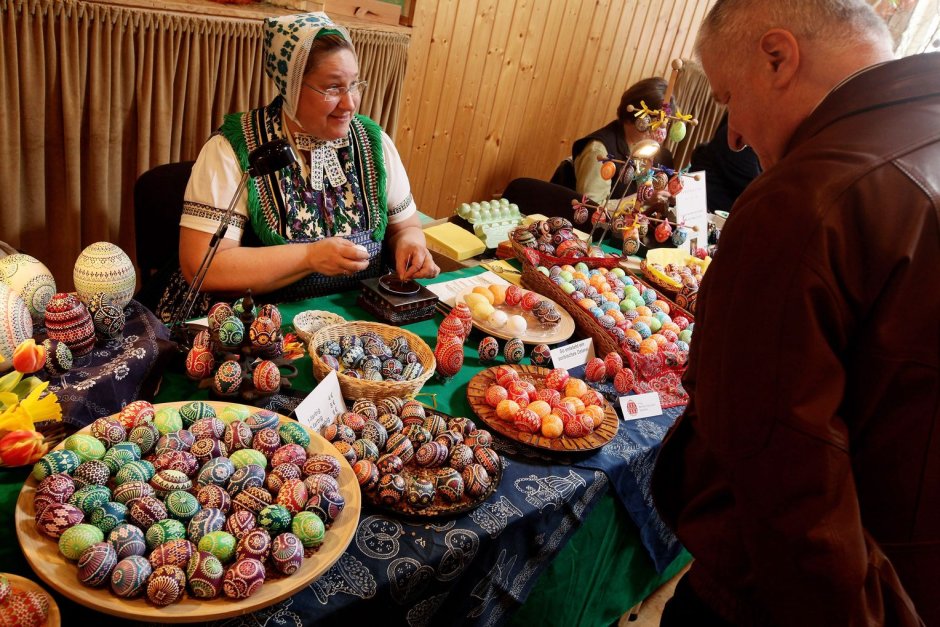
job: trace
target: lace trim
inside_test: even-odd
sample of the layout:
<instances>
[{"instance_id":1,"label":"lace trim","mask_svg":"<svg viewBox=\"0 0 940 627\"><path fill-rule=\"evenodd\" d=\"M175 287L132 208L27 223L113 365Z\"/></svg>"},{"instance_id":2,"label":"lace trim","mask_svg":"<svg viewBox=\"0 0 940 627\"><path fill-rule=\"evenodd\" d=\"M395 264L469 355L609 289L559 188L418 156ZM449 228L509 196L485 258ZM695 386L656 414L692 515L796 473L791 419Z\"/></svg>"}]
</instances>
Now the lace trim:
<instances>
[{"instance_id":1,"label":"lace trim","mask_svg":"<svg viewBox=\"0 0 940 627\"><path fill-rule=\"evenodd\" d=\"M185 201L183 205L183 215L208 220L215 222L221 222L225 213L225 209L221 209L208 205L189 201ZM243 230L247 222L247 218L240 214L233 213L227 220L227 225Z\"/></svg>"}]
</instances>

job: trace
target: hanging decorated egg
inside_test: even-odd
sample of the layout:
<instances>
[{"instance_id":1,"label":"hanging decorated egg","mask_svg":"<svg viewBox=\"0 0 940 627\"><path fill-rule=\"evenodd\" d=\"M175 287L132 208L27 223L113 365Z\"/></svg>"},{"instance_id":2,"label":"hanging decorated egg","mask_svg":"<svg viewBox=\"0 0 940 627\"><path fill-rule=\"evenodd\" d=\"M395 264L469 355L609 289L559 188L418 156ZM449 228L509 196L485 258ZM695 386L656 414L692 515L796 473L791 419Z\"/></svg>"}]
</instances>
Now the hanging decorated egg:
<instances>
[{"instance_id":1,"label":"hanging decorated egg","mask_svg":"<svg viewBox=\"0 0 940 627\"><path fill-rule=\"evenodd\" d=\"M656 241L660 243L664 243L668 239L669 239L672 233L672 228L669 222L664 220L656 227L654 233Z\"/></svg>"},{"instance_id":2,"label":"hanging decorated egg","mask_svg":"<svg viewBox=\"0 0 940 627\"><path fill-rule=\"evenodd\" d=\"M523 341L519 338L512 338L505 343L504 350L504 356L507 363L514 364L520 363L525 354L525 347Z\"/></svg>"},{"instance_id":3,"label":"hanging decorated egg","mask_svg":"<svg viewBox=\"0 0 940 627\"><path fill-rule=\"evenodd\" d=\"M616 164L611 161L604 161L600 167L600 175L603 180L609 181L613 179L616 172Z\"/></svg>"},{"instance_id":4,"label":"hanging decorated egg","mask_svg":"<svg viewBox=\"0 0 940 627\"><path fill-rule=\"evenodd\" d=\"M499 345L496 339L491 336L485 336L480 343L478 349L479 360L483 363L489 363L494 362L499 352Z\"/></svg>"},{"instance_id":5,"label":"hanging decorated egg","mask_svg":"<svg viewBox=\"0 0 940 627\"><path fill-rule=\"evenodd\" d=\"M93 321L85 305L72 294L58 293L48 302L45 320L49 338L62 341L69 347L74 356L82 356L88 354L93 349L95 337Z\"/></svg>"},{"instance_id":6,"label":"hanging decorated egg","mask_svg":"<svg viewBox=\"0 0 940 627\"><path fill-rule=\"evenodd\" d=\"M671 237L673 245L677 247L683 245L686 241L688 237L688 230L684 228L680 228L675 230Z\"/></svg>"},{"instance_id":7,"label":"hanging decorated egg","mask_svg":"<svg viewBox=\"0 0 940 627\"><path fill-rule=\"evenodd\" d=\"M670 178L667 188L670 194L676 197L683 189L683 184L680 175L675 175Z\"/></svg>"},{"instance_id":8,"label":"hanging decorated egg","mask_svg":"<svg viewBox=\"0 0 940 627\"><path fill-rule=\"evenodd\" d=\"M257 365L253 373L253 381L255 389L262 394L271 394L275 393L280 389L281 379L281 375L277 366L274 362L267 360L263 360Z\"/></svg>"},{"instance_id":9,"label":"hanging decorated egg","mask_svg":"<svg viewBox=\"0 0 940 627\"><path fill-rule=\"evenodd\" d=\"M645 203L651 200L655 195L656 191L651 183L648 182L638 186L637 191L637 198L641 203Z\"/></svg>"},{"instance_id":10,"label":"hanging decorated egg","mask_svg":"<svg viewBox=\"0 0 940 627\"><path fill-rule=\"evenodd\" d=\"M648 114L642 114L636 117L635 124L636 129L640 132L645 132L650 129L651 122L650 118Z\"/></svg>"},{"instance_id":11,"label":"hanging decorated egg","mask_svg":"<svg viewBox=\"0 0 940 627\"><path fill-rule=\"evenodd\" d=\"M237 361L230 360L222 363L214 376L212 386L214 391L223 396L236 394L240 388L242 380L242 371L241 367Z\"/></svg>"},{"instance_id":12,"label":"hanging decorated egg","mask_svg":"<svg viewBox=\"0 0 940 627\"><path fill-rule=\"evenodd\" d=\"M687 131L686 123L681 120L676 120L671 125L668 133L670 140L676 143L680 142L685 138Z\"/></svg>"},{"instance_id":13,"label":"hanging decorated egg","mask_svg":"<svg viewBox=\"0 0 940 627\"><path fill-rule=\"evenodd\" d=\"M122 309L128 304L133 295L136 283L136 274L133 264L127 254L119 247L108 242L96 242L85 248L76 261L73 273L74 282L79 299L86 305L96 293L103 293L108 297L111 303Z\"/></svg>"},{"instance_id":14,"label":"hanging decorated egg","mask_svg":"<svg viewBox=\"0 0 940 627\"><path fill-rule=\"evenodd\" d=\"M46 306L56 292L56 286L54 278L48 268L38 260L28 255L18 253L3 258L0 262L0 281L21 298L27 306L30 317L35 324L41 324L44 318Z\"/></svg>"},{"instance_id":15,"label":"hanging decorated egg","mask_svg":"<svg viewBox=\"0 0 940 627\"><path fill-rule=\"evenodd\" d=\"M586 222L588 218L589 214L588 208L584 205L580 204L574 207L573 216L575 223L582 224Z\"/></svg>"}]
</instances>

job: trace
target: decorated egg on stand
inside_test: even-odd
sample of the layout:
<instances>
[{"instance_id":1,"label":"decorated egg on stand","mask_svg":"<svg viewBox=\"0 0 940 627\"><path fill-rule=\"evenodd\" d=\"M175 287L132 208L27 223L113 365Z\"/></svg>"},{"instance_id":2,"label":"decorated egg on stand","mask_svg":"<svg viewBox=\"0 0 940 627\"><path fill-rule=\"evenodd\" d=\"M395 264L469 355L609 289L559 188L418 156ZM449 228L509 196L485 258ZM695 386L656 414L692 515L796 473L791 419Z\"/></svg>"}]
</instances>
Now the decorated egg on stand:
<instances>
[{"instance_id":1,"label":"decorated egg on stand","mask_svg":"<svg viewBox=\"0 0 940 627\"><path fill-rule=\"evenodd\" d=\"M436 370L438 375L445 380L455 376L460 370L463 364L464 358L462 337L448 336L441 337L439 333L438 342L434 354L436 361Z\"/></svg>"},{"instance_id":2,"label":"decorated egg on stand","mask_svg":"<svg viewBox=\"0 0 940 627\"><path fill-rule=\"evenodd\" d=\"M86 355L93 349L95 337L93 321L85 305L72 294L58 293L52 298L47 306L45 321L49 338L62 341L69 347L73 355L77 357Z\"/></svg>"},{"instance_id":3,"label":"decorated egg on stand","mask_svg":"<svg viewBox=\"0 0 940 627\"><path fill-rule=\"evenodd\" d=\"M215 336L223 347L230 348L237 348L241 343L244 337L244 323L237 317L233 315L226 318L220 322L216 331Z\"/></svg>"},{"instance_id":4,"label":"decorated egg on stand","mask_svg":"<svg viewBox=\"0 0 940 627\"><path fill-rule=\"evenodd\" d=\"M505 343L504 350L504 355L507 363L514 364L520 363L525 354L525 349L524 344L520 338L512 338Z\"/></svg>"},{"instance_id":5,"label":"decorated egg on stand","mask_svg":"<svg viewBox=\"0 0 940 627\"><path fill-rule=\"evenodd\" d=\"M490 363L496 360L499 353L499 346L497 340L491 336L485 336L479 345L478 350L479 360L483 363Z\"/></svg>"},{"instance_id":6,"label":"decorated egg on stand","mask_svg":"<svg viewBox=\"0 0 940 627\"><path fill-rule=\"evenodd\" d=\"M538 344L532 348L529 357L532 364L537 366L546 367L550 366L552 359L550 348L545 344Z\"/></svg>"},{"instance_id":7,"label":"decorated egg on stand","mask_svg":"<svg viewBox=\"0 0 940 627\"><path fill-rule=\"evenodd\" d=\"M262 349L280 338L279 326L270 318L266 317L257 317L251 324L249 328L249 339L253 347Z\"/></svg>"},{"instance_id":8,"label":"decorated egg on stand","mask_svg":"<svg viewBox=\"0 0 940 627\"><path fill-rule=\"evenodd\" d=\"M136 283L136 273L129 257L120 247L108 242L97 242L85 248L76 261L73 273L74 284L79 297L86 306L95 294L102 293L108 296L112 304L122 309L128 304L133 295Z\"/></svg>"},{"instance_id":9,"label":"decorated egg on stand","mask_svg":"<svg viewBox=\"0 0 940 627\"><path fill-rule=\"evenodd\" d=\"M215 359L212 352L206 348L198 347L194 345L187 354L185 365L186 371L189 377L197 380L206 378L212 375L212 370L215 364Z\"/></svg>"},{"instance_id":10,"label":"decorated egg on stand","mask_svg":"<svg viewBox=\"0 0 940 627\"><path fill-rule=\"evenodd\" d=\"M229 360L222 363L214 376L212 386L213 391L222 396L232 396L238 393L242 380L242 369L238 362Z\"/></svg>"},{"instance_id":11,"label":"decorated egg on stand","mask_svg":"<svg viewBox=\"0 0 940 627\"><path fill-rule=\"evenodd\" d=\"M7 361L11 360L13 353L17 346L32 336L33 328L29 310L22 298L4 283L0 283L0 354Z\"/></svg>"},{"instance_id":12,"label":"decorated egg on stand","mask_svg":"<svg viewBox=\"0 0 940 627\"><path fill-rule=\"evenodd\" d=\"M281 375L277 366L273 361L263 360L255 366L252 378L255 389L262 394L274 394L280 389L281 381Z\"/></svg>"},{"instance_id":13,"label":"decorated egg on stand","mask_svg":"<svg viewBox=\"0 0 940 627\"><path fill-rule=\"evenodd\" d=\"M42 323L45 313L46 306L56 292L55 280L47 267L38 260L26 254L12 254L0 260L0 281L23 300L27 307L32 321L37 324Z\"/></svg>"}]
</instances>

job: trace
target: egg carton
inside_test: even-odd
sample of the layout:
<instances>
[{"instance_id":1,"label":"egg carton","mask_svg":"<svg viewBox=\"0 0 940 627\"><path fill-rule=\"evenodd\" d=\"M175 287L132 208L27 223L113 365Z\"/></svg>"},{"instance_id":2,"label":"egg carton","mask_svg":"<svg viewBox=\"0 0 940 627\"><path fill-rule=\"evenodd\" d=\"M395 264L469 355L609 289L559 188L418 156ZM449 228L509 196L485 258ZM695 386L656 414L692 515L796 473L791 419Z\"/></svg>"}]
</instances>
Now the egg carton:
<instances>
[{"instance_id":1,"label":"egg carton","mask_svg":"<svg viewBox=\"0 0 940 627\"><path fill-rule=\"evenodd\" d=\"M462 203L456 210L457 215L469 222L473 225L474 234L483 241L488 248L496 248L500 242L507 240L510 232L521 223L524 217L515 203L510 203L508 199L503 198L489 201Z\"/></svg>"}]
</instances>

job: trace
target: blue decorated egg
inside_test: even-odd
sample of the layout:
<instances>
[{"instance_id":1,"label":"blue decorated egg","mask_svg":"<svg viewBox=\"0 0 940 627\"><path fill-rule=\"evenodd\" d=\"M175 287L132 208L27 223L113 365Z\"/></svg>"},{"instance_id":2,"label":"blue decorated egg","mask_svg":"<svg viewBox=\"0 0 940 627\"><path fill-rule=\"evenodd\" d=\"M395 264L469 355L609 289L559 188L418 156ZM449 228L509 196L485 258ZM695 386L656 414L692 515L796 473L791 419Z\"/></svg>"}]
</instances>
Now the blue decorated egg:
<instances>
[{"instance_id":1,"label":"blue decorated egg","mask_svg":"<svg viewBox=\"0 0 940 627\"><path fill-rule=\"evenodd\" d=\"M147 549L145 536L142 530L137 526L131 524L123 523L113 528L108 535L108 540L114 547L119 558L144 555Z\"/></svg>"},{"instance_id":2,"label":"blue decorated egg","mask_svg":"<svg viewBox=\"0 0 940 627\"><path fill-rule=\"evenodd\" d=\"M126 506L118 502L108 501L94 508L90 513L89 521L104 533L108 533L115 527L125 521L127 510Z\"/></svg>"},{"instance_id":3,"label":"blue decorated egg","mask_svg":"<svg viewBox=\"0 0 940 627\"><path fill-rule=\"evenodd\" d=\"M148 528L145 534L145 538L147 546L151 550L172 540L186 539L186 528L184 524L177 519L168 518L155 523Z\"/></svg>"},{"instance_id":4,"label":"blue decorated egg","mask_svg":"<svg viewBox=\"0 0 940 627\"><path fill-rule=\"evenodd\" d=\"M203 465L199 471L196 481L197 485L204 486L211 484L225 485L229 480L236 470L234 465L229 458L220 456L208 460Z\"/></svg>"},{"instance_id":5,"label":"blue decorated egg","mask_svg":"<svg viewBox=\"0 0 940 627\"><path fill-rule=\"evenodd\" d=\"M258 410L245 419L244 423L254 432L267 428L277 428L279 424L279 416L273 412L266 410Z\"/></svg>"},{"instance_id":6,"label":"blue decorated egg","mask_svg":"<svg viewBox=\"0 0 940 627\"><path fill-rule=\"evenodd\" d=\"M265 472L264 467L255 463L247 463L241 466L236 465L236 470L232 475L228 482L227 487L229 494L234 498L242 491L251 487L259 487L263 485L265 477ZM236 454L242 452L238 451Z\"/></svg>"},{"instance_id":7,"label":"blue decorated egg","mask_svg":"<svg viewBox=\"0 0 940 627\"><path fill-rule=\"evenodd\" d=\"M33 467L32 475L37 481L41 481L48 476L61 473L70 474L76 470L80 464L82 460L76 452L70 450L59 449L50 452L43 456Z\"/></svg>"},{"instance_id":8,"label":"blue decorated egg","mask_svg":"<svg viewBox=\"0 0 940 627\"><path fill-rule=\"evenodd\" d=\"M189 540L198 544L203 537L213 532L222 530L226 522L226 517L224 512L218 508L206 508L201 510L193 516L189 522L187 529Z\"/></svg>"},{"instance_id":9,"label":"blue decorated egg","mask_svg":"<svg viewBox=\"0 0 940 627\"><path fill-rule=\"evenodd\" d=\"M485 336L481 341L478 348L478 352L479 358L482 363L490 363L496 360L499 353L499 346L497 340L490 336Z\"/></svg>"}]
</instances>

